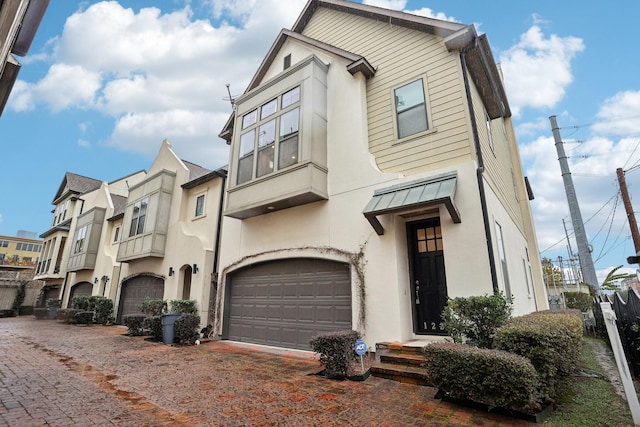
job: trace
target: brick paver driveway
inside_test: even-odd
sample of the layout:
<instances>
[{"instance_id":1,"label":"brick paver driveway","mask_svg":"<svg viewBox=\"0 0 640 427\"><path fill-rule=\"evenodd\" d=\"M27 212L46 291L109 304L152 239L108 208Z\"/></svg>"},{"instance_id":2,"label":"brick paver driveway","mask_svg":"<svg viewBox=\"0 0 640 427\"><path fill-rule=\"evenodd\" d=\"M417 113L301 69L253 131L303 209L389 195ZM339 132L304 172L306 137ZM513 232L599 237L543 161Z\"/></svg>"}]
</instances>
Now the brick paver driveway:
<instances>
[{"instance_id":1,"label":"brick paver driveway","mask_svg":"<svg viewBox=\"0 0 640 427\"><path fill-rule=\"evenodd\" d=\"M434 399L435 389L371 377L363 382L329 380L315 374L322 369L312 353L277 351L220 341L194 346L170 346L124 335L127 329L117 326L76 326L24 316L0 319L0 426L75 426L104 425L131 426L320 426L351 425L360 426L527 425L522 421L471 410Z\"/></svg>"}]
</instances>

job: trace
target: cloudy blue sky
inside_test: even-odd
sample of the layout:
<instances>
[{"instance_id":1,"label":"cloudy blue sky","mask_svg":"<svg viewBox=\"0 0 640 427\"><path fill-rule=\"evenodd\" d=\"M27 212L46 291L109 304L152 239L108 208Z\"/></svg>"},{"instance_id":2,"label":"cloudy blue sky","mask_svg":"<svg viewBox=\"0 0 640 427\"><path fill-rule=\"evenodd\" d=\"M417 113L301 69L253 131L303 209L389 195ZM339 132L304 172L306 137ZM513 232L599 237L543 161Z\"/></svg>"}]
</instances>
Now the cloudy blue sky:
<instances>
[{"instance_id":1,"label":"cloudy blue sky","mask_svg":"<svg viewBox=\"0 0 640 427\"><path fill-rule=\"evenodd\" d=\"M211 169L227 164L228 148L217 136L231 111L225 85L230 82L232 94L241 94L281 28L291 28L307 0L151 0L85 1L63 0L50 5L27 56L19 59L23 66L9 102L0 120L4 182L0 188L0 235L14 236L19 229L42 233L50 227L53 197L66 171L110 181L142 169L148 169L164 138L168 138L180 157ZM640 3L628 1L603 3L590 0L579 2L496 0L488 3L475 0L442 1L390 0L365 0L369 4L475 25L480 33L487 33L496 60L502 65L524 167L536 197L532 204L541 254L547 258L568 257L563 218L571 235L572 227L548 116L557 116L588 235L593 246L593 259L600 277L615 266L626 265L626 257L635 253L616 178L616 168L623 168L636 213L640 210L640 62L636 50L636 30Z\"/></svg>"}]
</instances>

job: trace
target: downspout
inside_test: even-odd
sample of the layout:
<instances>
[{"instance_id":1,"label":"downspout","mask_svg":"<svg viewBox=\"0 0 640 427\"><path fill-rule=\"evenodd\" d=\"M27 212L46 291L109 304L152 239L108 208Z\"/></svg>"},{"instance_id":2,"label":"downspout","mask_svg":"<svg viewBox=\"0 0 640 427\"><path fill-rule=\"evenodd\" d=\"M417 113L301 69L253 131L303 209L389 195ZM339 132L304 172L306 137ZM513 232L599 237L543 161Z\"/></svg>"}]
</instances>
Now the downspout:
<instances>
[{"instance_id":1,"label":"downspout","mask_svg":"<svg viewBox=\"0 0 640 427\"><path fill-rule=\"evenodd\" d=\"M64 279L62 288L59 298L61 301L61 303L64 299L64 294L66 290L67 280L68 282L69 271L66 271L65 275L65 279Z\"/></svg>"},{"instance_id":2,"label":"downspout","mask_svg":"<svg viewBox=\"0 0 640 427\"><path fill-rule=\"evenodd\" d=\"M213 286L213 291L210 296L209 307L209 317L207 324L213 325L215 322L215 314L211 317L211 306L216 307L218 286L218 264L221 235L221 229L223 214L222 215L223 209L224 197L226 189L226 180L227 176L226 173L217 172L222 181L221 187L217 222L214 249L214 256L211 282Z\"/></svg>"},{"instance_id":3,"label":"downspout","mask_svg":"<svg viewBox=\"0 0 640 427\"><path fill-rule=\"evenodd\" d=\"M483 176L484 168L483 159L474 110L468 78L466 59L466 53L469 48L477 46L477 36L473 40L473 45L462 49L460 55L468 108L471 115L471 122L475 148L478 160L478 166L476 172L479 193L483 218L484 228L490 267L491 276L493 291L497 293L499 291L497 279L495 260L492 242L490 224L489 220Z\"/></svg>"}]
</instances>

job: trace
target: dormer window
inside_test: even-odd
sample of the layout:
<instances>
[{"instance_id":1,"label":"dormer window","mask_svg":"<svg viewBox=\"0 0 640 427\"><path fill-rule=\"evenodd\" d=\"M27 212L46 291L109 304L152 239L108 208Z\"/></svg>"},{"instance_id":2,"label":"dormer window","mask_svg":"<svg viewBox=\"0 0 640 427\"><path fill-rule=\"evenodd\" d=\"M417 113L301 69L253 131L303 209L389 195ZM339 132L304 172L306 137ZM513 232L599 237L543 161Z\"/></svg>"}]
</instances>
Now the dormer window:
<instances>
[{"instance_id":1,"label":"dormer window","mask_svg":"<svg viewBox=\"0 0 640 427\"><path fill-rule=\"evenodd\" d=\"M285 92L279 96L263 104L257 109L251 111L242 117L242 132L240 136L237 184L241 184L290 166L298 162L298 137L300 118L300 87L298 86Z\"/></svg>"}]
</instances>

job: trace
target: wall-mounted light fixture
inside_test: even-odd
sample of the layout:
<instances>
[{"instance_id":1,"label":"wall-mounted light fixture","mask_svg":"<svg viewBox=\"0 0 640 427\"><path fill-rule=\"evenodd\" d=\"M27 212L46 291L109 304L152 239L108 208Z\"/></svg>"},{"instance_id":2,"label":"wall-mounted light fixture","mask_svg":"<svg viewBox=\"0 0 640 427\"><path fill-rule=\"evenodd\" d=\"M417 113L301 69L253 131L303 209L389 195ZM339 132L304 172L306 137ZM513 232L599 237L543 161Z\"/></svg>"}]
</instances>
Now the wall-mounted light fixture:
<instances>
[{"instance_id":1,"label":"wall-mounted light fixture","mask_svg":"<svg viewBox=\"0 0 640 427\"><path fill-rule=\"evenodd\" d=\"M193 264L193 266L192 270L193 274L196 274L198 272L198 268L197 264Z\"/></svg>"},{"instance_id":2,"label":"wall-mounted light fixture","mask_svg":"<svg viewBox=\"0 0 640 427\"><path fill-rule=\"evenodd\" d=\"M168 274L169 276L173 276L174 272L174 269L171 267L169 267L169 271Z\"/></svg>"},{"instance_id":3,"label":"wall-mounted light fixture","mask_svg":"<svg viewBox=\"0 0 640 427\"><path fill-rule=\"evenodd\" d=\"M98 278L96 277L94 277L94 284L97 284L98 282Z\"/></svg>"},{"instance_id":4,"label":"wall-mounted light fixture","mask_svg":"<svg viewBox=\"0 0 640 427\"><path fill-rule=\"evenodd\" d=\"M102 277L103 280L105 284L107 284L109 280L110 280L108 276L106 276L106 275Z\"/></svg>"}]
</instances>

